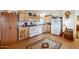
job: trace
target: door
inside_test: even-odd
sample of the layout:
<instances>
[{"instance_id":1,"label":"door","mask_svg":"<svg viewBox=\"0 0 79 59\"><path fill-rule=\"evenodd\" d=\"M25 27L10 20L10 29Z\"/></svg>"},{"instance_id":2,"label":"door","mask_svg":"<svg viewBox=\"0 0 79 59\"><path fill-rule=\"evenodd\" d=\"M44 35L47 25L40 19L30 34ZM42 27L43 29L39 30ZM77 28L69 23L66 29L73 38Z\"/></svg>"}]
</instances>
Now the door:
<instances>
[{"instance_id":1,"label":"door","mask_svg":"<svg viewBox=\"0 0 79 59\"><path fill-rule=\"evenodd\" d=\"M76 38L79 39L79 16L77 16L77 20L76 29Z\"/></svg>"}]
</instances>

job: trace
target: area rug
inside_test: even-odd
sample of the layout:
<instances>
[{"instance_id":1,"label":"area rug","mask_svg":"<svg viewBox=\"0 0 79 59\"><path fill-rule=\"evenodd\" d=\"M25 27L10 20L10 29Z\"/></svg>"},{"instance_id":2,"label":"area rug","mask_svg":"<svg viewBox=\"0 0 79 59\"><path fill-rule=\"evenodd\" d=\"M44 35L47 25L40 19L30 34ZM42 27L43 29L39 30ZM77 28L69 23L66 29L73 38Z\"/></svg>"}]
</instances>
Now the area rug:
<instances>
[{"instance_id":1,"label":"area rug","mask_svg":"<svg viewBox=\"0 0 79 59\"><path fill-rule=\"evenodd\" d=\"M31 44L25 47L28 49L59 49L61 47L62 43L59 42L48 38L43 38L45 39L42 39Z\"/></svg>"}]
</instances>

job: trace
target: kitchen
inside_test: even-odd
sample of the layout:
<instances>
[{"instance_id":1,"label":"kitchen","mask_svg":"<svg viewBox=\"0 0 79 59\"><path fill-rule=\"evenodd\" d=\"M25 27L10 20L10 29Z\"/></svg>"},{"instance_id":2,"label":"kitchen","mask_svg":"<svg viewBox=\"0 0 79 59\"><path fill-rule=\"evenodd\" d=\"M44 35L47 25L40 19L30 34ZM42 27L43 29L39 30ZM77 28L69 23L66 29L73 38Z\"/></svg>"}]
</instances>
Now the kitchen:
<instances>
[{"instance_id":1,"label":"kitchen","mask_svg":"<svg viewBox=\"0 0 79 59\"><path fill-rule=\"evenodd\" d=\"M0 20L0 24L1 25L0 28L2 28L0 29L0 42L1 44L0 45L1 47L5 47L13 43L16 43L20 41L20 42L24 40L27 40L28 41L28 40L32 40L32 38L39 37L39 41L41 37L45 38L45 37L49 38L50 37L52 38L54 35L56 38L58 37L58 38L63 38L62 40L65 39L73 41L74 39L76 37L74 36L76 32L75 32L75 26L74 25L76 24L74 23L74 11L71 11L71 10L70 11L64 11L64 10L4 10L0 12L0 18L1 20ZM67 21L69 18L68 18L68 15L69 17L72 17L72 18L70 18L71 19L73 18L73 20L70 21ZM43 35L46 35L46 36L44 37ZM66 13L67 12L67 15L65 15ZM25 45L23 45L24 46L23 48L25 47ZM71 14L68 14L68 13L71 13ZM74 24L72 24L72 21ZM67 18L65 16L67 16ZM50 34L50 36L48 34ZM58 41L59 39L57 39ZM65 20L62 20L65 19ZM37 39L34 39L37 40ZM11 20L9 21L9 20ZM69 22L67 23L67 22ZM6 34L8 34L6 35ZM69 35L69 34L71 34ZM40 36L42 36L40 37ZM69 38L71 38L69 39ZM70 16L69 16L70 15ZM68 33L69 33L69 34ZM47 34L47 35L46 34ZM47 35L48 35L48 36ZM30 41L31 42L31 41ZM28 44L27 44L28 45Z\"/></svg>"},{"instance_id":2,"label":"kitchen","mask_svg":"<svg viewBox=\"0 0 79 59\"><path fill-rule=\"evenodd\" d=\"M22 37L23 36L23 37L26 36L26 39L27 37L33 37L33 36L39 35L39 34L45 33L45 32L50 32L51 31L51 28L50 27L51 27L51 22L50 21L46 24L46 22L45 20L44 17L40 17L40 15L34 14L29 12L27 14L29 14L29 17L30 19L29 19L27 17L23 19L22 15L19 13L19 24L18 24L19 25L19 38L21 40L20 37ZM50 20L50 18L48 18L46 16L47 20ZM22 29L21 32L20 29ZM23 31L25 34L23 34ZM25 39L25 38L22 38L22 39ZM48 16L50 16L49 14ZM25 28L24 30L23 28ZM21 11L21 12L24 13ZM26 14L24 15L25 16ZM27 32L25 33L25 32ZM27 35L26 34L27 33ZM25 13L25 12L24 12ZM21 34L22 34L22 35ZM24 36L23 35L24 35Z\"/></svg>"},{"instance_id":3,"label":"kitchen","mask_svg":"<svg viewBox=\"0 0 79 59\"><path fill-rule=\"evenodd\" d=\"M0 22L0 26L1 24L0 29L0 35L1 33L0 38L0 44L1 46L5 45L10 44L13 42L17 42L17 41L32 37L46 32L51 32L49 31L51 30L46 28L49 27L50 28L50 24L47 24L46 26L46 22L42 17L41 18L39 14L32 13L27 11L28 10L1 10L0 13L0 20L1 18Z\"/></svg>"}]
</instances>

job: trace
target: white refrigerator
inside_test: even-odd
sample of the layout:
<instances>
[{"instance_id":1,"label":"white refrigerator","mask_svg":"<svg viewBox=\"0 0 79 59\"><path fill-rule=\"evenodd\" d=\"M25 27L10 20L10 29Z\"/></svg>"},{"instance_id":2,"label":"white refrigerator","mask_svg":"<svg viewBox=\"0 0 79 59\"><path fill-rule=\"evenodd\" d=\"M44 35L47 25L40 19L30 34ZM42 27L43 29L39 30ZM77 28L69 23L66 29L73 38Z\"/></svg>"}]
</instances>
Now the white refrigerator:
<instances>
[{"instance_id":1,"label":"white refrigerator","mask_svg":"<svg viewBox=\"0 0 79 59\"><path fill-rule=\"evenodd\" d=\"M51 34L58 35L60 35L61 31L61 19L59 18L54 18L56 19L52 19L51 22Z\"/></svg>"}]
</instances>

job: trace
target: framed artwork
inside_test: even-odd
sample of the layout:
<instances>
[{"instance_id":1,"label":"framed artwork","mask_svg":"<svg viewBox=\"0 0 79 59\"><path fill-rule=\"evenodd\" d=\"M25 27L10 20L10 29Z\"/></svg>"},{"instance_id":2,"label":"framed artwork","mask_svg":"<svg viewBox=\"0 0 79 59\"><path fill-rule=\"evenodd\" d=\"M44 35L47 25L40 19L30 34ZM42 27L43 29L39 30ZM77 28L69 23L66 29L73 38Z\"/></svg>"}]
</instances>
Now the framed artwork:
<instances>
[{"instance_id":1,"label":"framed artwork","mask_svg":"<svg viewBox=\"0 0 79 59\"><path fill-rule=\"evenodd\" d=\"M71 12L70 11L66 11L65 13L65 17L68 18L70 17Z\"/></svg>"}]
</instances>

